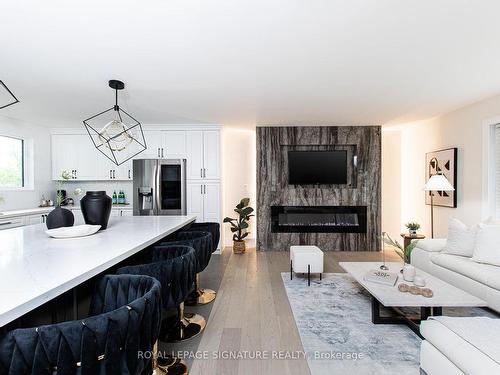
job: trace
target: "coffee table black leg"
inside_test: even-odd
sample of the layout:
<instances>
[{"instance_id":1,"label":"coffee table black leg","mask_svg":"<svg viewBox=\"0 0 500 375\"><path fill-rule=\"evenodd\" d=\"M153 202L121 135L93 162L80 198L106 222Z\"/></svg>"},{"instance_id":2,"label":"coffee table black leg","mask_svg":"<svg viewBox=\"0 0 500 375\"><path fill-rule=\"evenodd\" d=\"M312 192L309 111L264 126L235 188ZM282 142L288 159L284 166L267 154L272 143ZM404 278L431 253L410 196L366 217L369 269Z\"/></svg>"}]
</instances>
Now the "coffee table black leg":
<instances>
[{"instance_id":1,"label":"coffee table black leg","mask_svg":"<svg viewBox=\"0 0 500 375\"><path fill-rule=\"evenodd\" d=\"M442 307L433 307L432 310L432 315L435 316L441 316L442 314Z\"/></svg>"},{"instance_id":2,"label":"coffee table black leg","mask_svg":"<svg viewBox=\"0 0 500 375\"><path fill-rule=\"evenodd\" d=\"M292 262L294 261L290 260L290 280L294 279L293 278L293 266Z\"/></svg>"},{"instance_id":3,"label":"coffee table black leg","mask_svg":"<svg viewBox=\"0 0 500 375\"><path fill-rule=\"evenodd\" d=\"M432 315L431 312L431 308L429 307L421 307L420 320L426 320L428 317Z\"/></svg>"},{"instance_id":4,"label":"coffee table black leg","mask_svg":"<svg viewBox=\"0 0 500 375\"><path fill-rule=\"evenodd\" d=\"M308 286L310 286L310 265L308 265Z\"/></svg>"}]
</instances>

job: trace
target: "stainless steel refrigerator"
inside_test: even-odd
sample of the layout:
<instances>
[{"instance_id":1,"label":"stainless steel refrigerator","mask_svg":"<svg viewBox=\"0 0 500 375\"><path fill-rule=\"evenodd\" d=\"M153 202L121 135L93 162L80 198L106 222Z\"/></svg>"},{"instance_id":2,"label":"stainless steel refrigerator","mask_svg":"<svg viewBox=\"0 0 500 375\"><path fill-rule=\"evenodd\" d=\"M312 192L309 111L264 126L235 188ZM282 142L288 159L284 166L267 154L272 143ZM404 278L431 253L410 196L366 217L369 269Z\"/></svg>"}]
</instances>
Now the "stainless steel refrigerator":
<instances>
[{"instance_id":1,"label":"stainless steel refrigerator","mask_svg":"<svg viewBox=\"0 0 500 375\"><path fill-rule=\"evenodd\" d=\"M136 216L159 215L186 215L186 159L139 159L133 161L133 212Z\"/></svg>"}]
</instances>

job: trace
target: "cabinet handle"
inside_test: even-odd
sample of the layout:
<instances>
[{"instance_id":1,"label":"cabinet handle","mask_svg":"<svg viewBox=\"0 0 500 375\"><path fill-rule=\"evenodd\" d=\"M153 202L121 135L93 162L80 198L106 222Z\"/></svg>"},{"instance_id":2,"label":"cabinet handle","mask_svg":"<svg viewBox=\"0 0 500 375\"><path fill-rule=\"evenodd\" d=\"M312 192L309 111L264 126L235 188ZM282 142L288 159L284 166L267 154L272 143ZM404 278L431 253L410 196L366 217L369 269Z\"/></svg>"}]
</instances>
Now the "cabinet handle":
<instances>
[{"instance_id":1,"label":"cabinet handle","mask_svg":"<svg viewBox=\"0 0 500 375\"><path fill-rule=\"evenodd\" d=\"M77 170L75 170L74 178L77 179Z\"/></svg>"},{"instance_id":2,"label":"cabinet handle","mask_svg":"<svg viewBox=\"0 0 500 375\"><path fill-rule=\"evenodd\" d=\"M109 170L110 178L111 180L112 178L112 170Z\"/></svg>"},{"instance_id":3,"label":"cabinet handle","mask_svg":"<svg viewBox=\"0 0 500 375\"><path fill-rule=\"evenodd\" d=\"M207 169L203 168L203 177L206 178L206 170Z\"/></svg>"},{"instance_id":4,"label":"cabinet handle","mask_svg":"<svg viewBox=\"0 0 500 375\"><path fill-rule=\"evenodd\" d=\"M131 172L129 168L128 173L128 179L131 179Z\"/></svg>"},{"instance_id":5,"label":"cabinet handle","mask_svg":"<svg viewBox=\"0 0 500 375\"><path fill-rule=\"evenodd\" d=\"M200 185L200 191L202 195L203 193L203 185Z\"/></svg>"},{"instance_id":6,"label":"cabinet handle","mask_svg":"<svg viewBox=\"0 0 500 375\"><path fill-rule=\"evenodd\" d=\"M158 157L160 157L160 148L158 148Z\"/></svg>"},{"instance_id":7,"label":"cabinet handle","mask_svg":"<svg viewBox=\"0 0 500 375\"><path fill-rule=\"evenodd\" d=\"M200 177L203 178L203 170L201 167L200 172Z\"/></svg>"},{"instance_id":8,"label":"cabinet handle","mask_svg":"<svg viewBox=\"0 0 500 375\"><path fill-rule=\"evenodd\" d=\"M8 225L13 223L10 221L8 222L4 222L0 223L0 227L2 225Z\"/></svg>"},{"instance_id":9,"label":"cabinet handle","mask_svg":"<svg viewBox=\"0 0 500 375\"><path fill-rule=\"evenodd\" d=\"M163 159L164 155L164 150L165 149L161 148L161 156Z\"/></svg>"},{"instance_id":10,"label":"cabinet handle","mask_svg":"<svg viewBox=\"0 0 500 375\"><path fill-rule=\"evenodd\" d=\"M116 179L115 172L115 170L113 170L113 179Z\"/></svg>"},{"instance_id":11,"label":"cabinet handle","mask_svg":"<svg viewBox=\"0 0 500 375\"><path fill-rule=\"evenodd\" d=\"M204 185L204 194L206 194L206 185Z\"/></svg>"}]
</instances>

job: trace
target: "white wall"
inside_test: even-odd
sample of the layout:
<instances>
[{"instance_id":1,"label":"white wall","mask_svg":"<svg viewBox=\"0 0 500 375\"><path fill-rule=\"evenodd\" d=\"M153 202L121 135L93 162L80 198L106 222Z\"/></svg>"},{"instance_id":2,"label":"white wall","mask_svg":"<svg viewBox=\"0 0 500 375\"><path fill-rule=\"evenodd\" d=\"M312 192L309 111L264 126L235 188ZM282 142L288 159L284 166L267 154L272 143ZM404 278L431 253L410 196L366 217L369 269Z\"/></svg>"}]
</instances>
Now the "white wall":
<instances>
[{"instance_id":1,"label":"white wall","mask_svg":"<svg viewBox=\"0 0 500 375\"><path fill-rule=\"evenodd\" d=\"M0 211L28 208L32 208L38 206L42 195L49 196L53 193L53 185L51 179L51 160L50 137L49 130L43 127L2 116L0 116L0 135L4 135L26 139L30 149L32 144L33 155L28 155L29 161L33 161L32 170L34 180L32 186L22 190L12 191L8 190L0 191L0 195L5 199L0 205Z\"/></svg>"},{"instance_id":2,"label":"white wall","mask_svg":"<svg viewBox=\"0 0 500 375\"><path fill-rule=\"evenodd\" d=\"M401 190L401 131L393 129L383 129L382 134L382 231L387 232L392 238L398 238L401 230L401 201L402 197Z\"/></svg>"},{"instance_id":3,"label":"white wall","mask_svg":"<svg viewBox=\"0 0 500 375\"><path fill-rule=\"evenodd\" d=\"M243 197L249 197L251 201L250 204L254 209L256 205L256 134L254 129L241 129L224 126L221 131L222 157L222 208L223 216L235 217L234 207ZM228 228L227 224L223 224L223 244L226 246L232 246L232 234ZM255 239L256 235L255 230L255 217L253 217L250 224L248 239Z\"/></svg>"},{"instance_id":4,"label":"white wall","mask_svg":"<svg viewBox=\"0 0 500 375\"><path fill-rule=\"evenodd\" d=\"M396 158L401 155L401 203L400 207L401 217L401 224L410 220L417 221L422 224L422 233L430 236L430 207L425 204L422 188L425 183L425 153L431 151L453 147L458 147L458 155L457 208L435 207L435 221L434 225L435 237L447 237L447 221L450 216L457 217L468 225L472 225L485 218L482 212L483 196L483 129L483 122L487 119L500 115L500 95L457 110L445 115L427 120L399 126L393 131L400 132L401 141L399 147L397 136L386 137L384 152L387 158ZM385 174L383 178L383 186L390 184L391 176ZM384 209L384 222L390 221L386 216L391 214Z\"/></svg>"}]
</instances>

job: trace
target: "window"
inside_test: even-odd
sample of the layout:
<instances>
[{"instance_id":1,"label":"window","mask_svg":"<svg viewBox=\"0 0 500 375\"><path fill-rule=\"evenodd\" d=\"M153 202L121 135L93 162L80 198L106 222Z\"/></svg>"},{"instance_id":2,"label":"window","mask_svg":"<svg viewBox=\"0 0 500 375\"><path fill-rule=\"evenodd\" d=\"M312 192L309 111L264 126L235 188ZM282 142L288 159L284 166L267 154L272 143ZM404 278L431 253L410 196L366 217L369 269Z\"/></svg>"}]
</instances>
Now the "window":
<instances>
[{"instance_id":1,"label":"window","mask_svg":"<svg viewBox=\"0 0 500 375\"><path fill-rule=\"evenodd\" d=\"M24 175L24 140L5 136L0 136L0 188L22 188L25 186Z\"/></svg>"},{"instance_id":2,"label":"window","mask_svg":"<svg viewBox=\"0 0 500 375\"><path fill-rule=\"evenodd\" d=\"M496 124L494 129L495 155L494 166L495 164L495 175L494 179L495 185L495 214L496 218L500 218L500 124Z\"/></svg>"}]
</instances>

